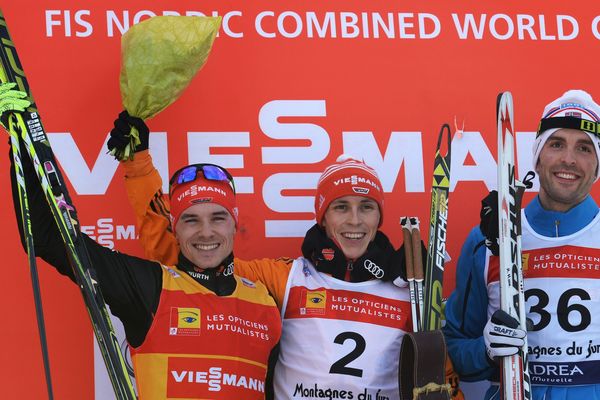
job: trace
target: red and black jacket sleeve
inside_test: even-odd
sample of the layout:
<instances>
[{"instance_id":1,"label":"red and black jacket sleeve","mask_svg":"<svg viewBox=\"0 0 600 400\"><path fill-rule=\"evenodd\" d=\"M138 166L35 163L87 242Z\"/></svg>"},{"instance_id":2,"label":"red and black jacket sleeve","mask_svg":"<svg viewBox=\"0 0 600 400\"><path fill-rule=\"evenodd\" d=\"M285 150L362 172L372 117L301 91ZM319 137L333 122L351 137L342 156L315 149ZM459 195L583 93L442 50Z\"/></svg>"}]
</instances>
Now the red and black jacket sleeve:
<instances>
[{"instance_id":1,"label":"red and black jacket sleeve","mask_svg":"<svg viewBox=\"0 0 600 400\"><path fill-rule=\"evenodd\" d=\"M102 294L112 313L122 321L129 344L136 348L142 343L151 325L158 303L162 287L162 269L159 263L153 262L113 251L100 245L82 233L84 242L90 256ZM38 179L25 149L21 146L22 161L31 219L31 227L34 240L35 254L75 282L74 273L71 267L65 246L46 200ZM25 243L20 205L15 178L13 159L11 155L11 185L16 217L22 243Z\"/></svg>"}]
</instances>

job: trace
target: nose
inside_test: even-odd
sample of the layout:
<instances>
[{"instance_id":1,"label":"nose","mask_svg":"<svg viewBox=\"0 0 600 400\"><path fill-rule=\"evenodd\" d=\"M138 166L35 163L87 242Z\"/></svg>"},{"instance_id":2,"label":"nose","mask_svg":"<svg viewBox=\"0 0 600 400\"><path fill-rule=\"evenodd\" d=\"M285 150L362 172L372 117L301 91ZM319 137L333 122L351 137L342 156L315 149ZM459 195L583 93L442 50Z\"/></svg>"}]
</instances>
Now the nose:
<instances>
[{"instance_id":1,"label":"nose","mask_svg":"<svg viewBox=\"0 0 600 400\"><path fill-rule=\"evenodd\" d=\"M213 230L210 224L206 223L201 223L203 224L199 224L196 234L199 237L204 238L208 238L212 237L213 233Z\"/></svg>"},{"instance_id":2,"label":"nose","mask_svg":"<svg viewBox=\"0 0 600 400\"><path fill-rule=\"evenodd\" d=\"M574 165L576 162L576 156L575 149L570 148L566 148L564 152L563 153L563 162L568 165Z\"/></svg>"},{"instance_id":3,"label":"nose","mask_svg":"<svg viewBox=\"0 0 600 400\"><path fill-rule=\"evenodd\" d=\"M351 207L349 217L349 223L356 225L360 224L361 222L361 218L358 207Z\"/></svg>"}]
</instances>

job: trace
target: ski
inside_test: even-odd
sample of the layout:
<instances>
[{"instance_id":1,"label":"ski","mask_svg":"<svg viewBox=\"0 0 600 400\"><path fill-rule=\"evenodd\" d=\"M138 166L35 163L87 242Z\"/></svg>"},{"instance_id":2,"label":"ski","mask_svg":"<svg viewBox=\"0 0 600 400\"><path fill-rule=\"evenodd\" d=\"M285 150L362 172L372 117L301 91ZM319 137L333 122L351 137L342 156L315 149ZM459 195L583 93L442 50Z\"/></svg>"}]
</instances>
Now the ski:
<instances>
[{"instance_id":1,"label":"ski","mask_svg":"<svg viewBox=\"0 0 600 400\"><path fill-rule=\"evenodd\" d=\"M32 104L25 113L10 113L7 125L14 148L22 143L31 159L42 188L62 237L77 283L80 288L117 399L136 399L135 393L127 372L126 364L110 321L110 317L95 278L95 272L92 265L80 231L76 212L69 195L61 173L58 168L47 136L44 130L13 42L10 36L4 16L0 10L0 83L15 82L19 90L26 92ZM23 170L20 160L17 156L15 169ZM16 179L22 178L17 172Z\"/></svg>"},{"instance_id":2,"label":"ski","mask_svg":"<svg viewBox=\"0 0 600 400\"><path fill-rule=\"evenodd\" d=\"M524 190L523 185L517 181L514 157L514 142L515 138L512 95L508 91L498 95L497 102L498 162L498 203L500 282L500 308L519 321L519 328L526 331L525 307L522 268L521 261L521 245L520 241L521 229L520 223L521 205L521 196ZM503 357L501 367L501 382L502 400L531 400L531 389L527 359L527 341L525 337L525 343L518 353L512 356Z\"/></svg>"},{"instance_id":3,"label":"ski","mask_svg":"<svg viewBox=\"0 0 600 400\"><path fill-rule=\"evenodd\" d=\"M29 206L22 167L19 140L15 135L11 135L10 138L12 155L14 160L15 176L17 184L17 193L20 205L23 235L27 254L30 271L38 329L48 396L49 400L53 400L53 395L50 365L46 335L45 322L43 314L41 291L34 248L34 239L31 230L31 224Z\"/></svg>"},{"instance_id":4,"label":"ski","mask_svg":"<svg viewBox=\"0 0 600 400\"><path fill-rule=\"evenodd\" d=\"M448 209L448 200L450 181L451 133L448 124L444 124L439 133L434 163L433 180L431 192L431 201L429 225L429 232L428 251L425 269L425 294L422 323L424 331L440 330L443 313L442 303L443 299L443 279L446 250L446 240ZM442 142L445 133L447 141L447 148L445 156L441 152Z\"/></svg>"}]
</instances>

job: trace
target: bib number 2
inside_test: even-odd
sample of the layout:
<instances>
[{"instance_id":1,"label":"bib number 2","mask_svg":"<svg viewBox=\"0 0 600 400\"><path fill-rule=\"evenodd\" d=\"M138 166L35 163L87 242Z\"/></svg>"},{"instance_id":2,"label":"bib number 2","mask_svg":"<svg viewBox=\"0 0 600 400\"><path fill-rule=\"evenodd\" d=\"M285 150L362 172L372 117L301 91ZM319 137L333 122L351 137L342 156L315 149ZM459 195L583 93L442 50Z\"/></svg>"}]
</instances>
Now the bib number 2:
<instances>
[{"instance_id":1,"label":"bib number 2","mask_svg":"<svg viewBox=\"0 0 600 400\"><path fill-rule=\"evenodd\" d=\"M354 342L354 348L349 353L333 363L329 371L332 374L341 374L362 377L363 373L363 369L348 367L348 364L357 359L366 349L366 341L361 335L355 332L342 332L334 338L334 343L342 345L347 341L351 341Z\"/></svg>"}]
</instances>

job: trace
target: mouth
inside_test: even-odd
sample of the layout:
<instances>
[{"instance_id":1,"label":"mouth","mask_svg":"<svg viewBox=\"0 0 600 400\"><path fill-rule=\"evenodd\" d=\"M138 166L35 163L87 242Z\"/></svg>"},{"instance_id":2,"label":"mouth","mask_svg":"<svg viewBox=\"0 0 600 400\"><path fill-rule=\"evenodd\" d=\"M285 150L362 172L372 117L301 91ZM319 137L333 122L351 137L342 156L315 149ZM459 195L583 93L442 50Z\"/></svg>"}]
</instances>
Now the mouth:
<instances>
[{"instance_id":1,"label":"mouth","mask_svg":"<svg viewBox=\"0 0 600 400\"><path fill-rule=\"evenodd\" d=\"M579 177L577 174L570 172L558 171L560 172L554 172L554 176L555 176L558 178L565 180L574 181L580 178Z\"/></svg>"},{"instance_id":2,"label":"mouth","mask_svg":"<svg viewBox=\"0 0 600 400\"><path fill-rule=\"evenodd\" d=\"M218 243L212 243L208 244L193 244L193 247L198 250L203 251L210 251L215 249L219 247L221 245Z\"/></svg>"},{"instance_id":3,"label":"mouth","mask_svg":"<svg viewBox=\"0 0 600 400\"><path fill-rule=\"evenodd\" d=\"M351 240L362 240L366 235L366 233L362 232L344 232L340 234L344 239Z\"/></svg>"}]
</instances>

